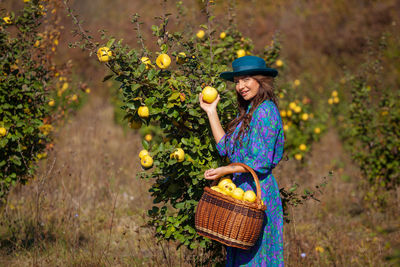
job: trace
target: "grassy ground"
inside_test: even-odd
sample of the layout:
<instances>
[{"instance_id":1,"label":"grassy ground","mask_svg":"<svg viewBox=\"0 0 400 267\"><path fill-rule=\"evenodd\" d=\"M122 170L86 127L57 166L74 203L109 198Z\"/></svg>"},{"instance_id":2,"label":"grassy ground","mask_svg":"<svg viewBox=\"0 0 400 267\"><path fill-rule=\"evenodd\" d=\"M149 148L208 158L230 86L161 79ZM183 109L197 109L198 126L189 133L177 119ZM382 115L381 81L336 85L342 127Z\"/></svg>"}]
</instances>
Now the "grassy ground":
<instances>
[{"instance_id":1,"label":"grassy ground","mask_svg":"<svg viewBox=\"0 0 400 267\"><path fill-rule=\"evenodd\" d=\"M1 220L0 231L1 252L0 265L21 266L106 266L159 265L171 260L175 265L182 259L169 244L157 244L152 237L152 231L143 226L146 212L152 201L147 191L148 183L136 179L136 173L139 169L138 152L140 148L140 138L134 132L124 133L120 127L113 124L113 108L104 97L93 95L88 104L82 109L77 117L62 130L57 138L56 148L46 161L41 162L40 170L35 180L25 187L15 189L10 196L9 203Z\"/></svg>"},{"instance_id":2,"label":"grassy ground","mask_svg":"<svg viewBox=\"0 0 400 267\"><path fill-rule=\"evenodd\" d=\"M3 216L0 220L0 266L188 266L194 253L176 249L176 244L158 243L152 236L152 229L144 227L147 209L152 205L147 182L136 179L136 173L139 169L137 154L141 148L139 135L131 131L124 133L121 127L113 123L113 108L105 95L98 91L93 94L88 103L71 122L60 131L55 148L47 160L42 161L38 175L29 185L13 190ZM400 240L399 227L399 199L394 196L385 212L370 211L363 205L357 190L359 173L342 149L335 130L330 130L319 143L315 145L306 166L301 168L292 161L283 161L275 171L280 187L289 185L294 181L308 187L318 184L332 170L333 174L329 179L329 183L320 197L321 202L311 201L303 206L290 209L292 222L285 225L285 260L288 266L391 266L384 258L394 252L392 248Z\"/></svg>"},{"instance_id":3,"label":"grassy ground","mask_svg":"<svg viewBox=\"0 0 400 267\"><path fill-rule=\"evenodd\" d=\"M103 84L99 84L104 70L99 71L96 61L76 49L68 49L70 22L65 18L66 29L61 41L65 57L73 60L79 73L94 89L87 105L59 132L54 149L47 160L42 161L37 177L28 185L13 190L0 221L0 266L189 266L194 253L182 250L176 251L176 244L158 243L152 236L152 229L144 227L146 210L153 203L147 190L149 183L135 179L140 168L137 155L141 147L139 134L132 132L124 132L121 127L114 124L113 109ZM343 149L335 129L330 129L320 142L315 144L305 166L301 167L291 160L281 162L274 173L280 187L291 185L294 180L304 187L313 187L332 171L329 184L319 198L321 202L311 201L304 205L290 210L292 222L284 226L285 260L287 266L396 266L400 264L384 260L387 256L395 254L400 248L400 192L392 192L385 210L371 210L362 200L359 184L360 174ZM399 4L393 0L361 2L339 1L277 1L266 5L262 0L238 1L238 14L239 28L255 41L256 49L261 50L278 28L282 31L284 43L282 57L289 66L291 76L304 80L311 85L303 90L307 94L313 94L316 87L321 86L329 92L329 80L340 77L343 66L353 67L359 65L361 52L368 38L376 37L387 28L396 26L395 15ZM129 21L129 16L139 11L144 22L143 31L151 48L150 25L155 23L153 17L161 14L162 5L155 5L150 1L97 1L75 1L74 6L85 21L85 25L96 35L98 29L106 29L129 44L135 44L135 33ZM205 23L205 15L199 15L199 5L194 0L187 10L188 19L200 23ZM216 14L219 19L226 13L226 7L218 7ZM168 2L169 11L176 13L175 4ZM217 29L223 31L225 21Z\"/></svg>"},{"instance_id":4,"label":"grassy ground","mask_svg":"<svg viewBox=\"0 0 400 267\"><path fill-rule=\"evenodd\" d=\"M306 168L298 171L290 166L291 162L280 164L278 177L284 180L296 180L299 184L312 188L330 170L334 171L330 181L319 198L321 202L311 201L304 205L292 210L292 223L286 225L285 232L285 244L286 248L285 259L289 266L389 266L394 265L384 259L394 253L393 247L398 249L400 244L398 240L400 236L399 228L400 224L399 215L399 192L394 192L385 211L371 210L361 199L359 184L360 175L357 167L352 164L348 155L344 152L335 130L330 130L313 149Z\"/></svg>"}]
</instances>

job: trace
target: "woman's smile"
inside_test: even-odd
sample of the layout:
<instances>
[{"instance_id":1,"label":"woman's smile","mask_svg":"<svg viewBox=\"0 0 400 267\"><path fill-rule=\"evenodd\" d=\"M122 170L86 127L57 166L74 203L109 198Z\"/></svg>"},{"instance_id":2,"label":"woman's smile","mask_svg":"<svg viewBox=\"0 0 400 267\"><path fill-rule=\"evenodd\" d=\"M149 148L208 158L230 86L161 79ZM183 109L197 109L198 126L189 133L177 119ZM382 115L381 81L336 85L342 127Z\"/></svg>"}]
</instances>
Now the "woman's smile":
<instances>
[{"instance_id":1,"label":"woman's smile","mask_svg":"<svg viewBox=\"0 0 400 267\"><path fill-rule=\"evenodd\" d=\"M248 93L248 90L244 90L240 92L243 97Z\"/></svg>"},{"instance_id":2,"label":"woman's smile","mask_svg":"<svg viewBox=\"0 0 400 267\"><path fill-rule=\"evenodd\" d=\"M246 100L250 100L256 96L259 90L260 85L259 84L254 78L247 76L238 76L240 77L235 77L236 87L237 92Z\"/></svg>"}]
</instances>

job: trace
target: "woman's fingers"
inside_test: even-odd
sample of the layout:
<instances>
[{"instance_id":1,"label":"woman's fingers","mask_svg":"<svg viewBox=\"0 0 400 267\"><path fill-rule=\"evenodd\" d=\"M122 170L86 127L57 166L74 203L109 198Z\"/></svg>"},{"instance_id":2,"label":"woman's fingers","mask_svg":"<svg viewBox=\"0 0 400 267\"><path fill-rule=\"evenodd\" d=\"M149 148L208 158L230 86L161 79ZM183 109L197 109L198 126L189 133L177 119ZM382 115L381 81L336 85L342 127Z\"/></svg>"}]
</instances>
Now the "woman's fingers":
<instances>
[{"instance_id":1,"label":"woman's fingers","mask_svg":"<svg viewBox=\"0 0 400 267\"><path fill-rule=\"evenodd\" d=\"M209 175L215 175L216 174L216 170L214 169L209 169L208 172Z\"/></svg>"},{"instance_id":2,"label":"woman's fingers","mask_svg":"<svg viewBox=\"0 0 400 267\"><path fill-rule=\"evenodd\" d=\"M205 112L207 108L207 107L203 100L202 95L202 93L199 93L199 100L200 106Z\"/></svg>"},{"instance_id":3,"label":"woman's fingers","mask_svg":"<svg viewBox=\"0 0 400 267\"><path fill-rule=\"evenodd\" d=\"M216 169L208 169L210 170L206 170L204 174L205 179L212 180L216 179L217 177L218 179L218 175L216 171L214 170Z\"/></svg>"},{"instance_id":4,"label":"woman's fingers","mask_svg":"<svg viewBox=\"0 0 400 267\"><path fill-rule=\"evenodd\" d=\"M209 169L205 171L205 174L210 175L214 175L215 174L215 170L213 169Z\"/></svg>"},{"instance_id":5,"label":"woman's fingers","mask_svg":"<svg viewBox=\"0 0 400 267\"><path fill-rule=\"evenodd\" d=\"M215 104L217 104L220 100L220 94L218 94L216 100L215 99Z\"/></svg>"},{"instance_id":6,"label":"woman's fingers","mask_svg":"<svg viewBox=\"0 0 400 267\"><path fill-rule=\"evenodd\" d=\"M218 178L218 176L216 175L209 175L205 176L205 179L210 180L214 180Z\"/></svg>"}]
</instances>

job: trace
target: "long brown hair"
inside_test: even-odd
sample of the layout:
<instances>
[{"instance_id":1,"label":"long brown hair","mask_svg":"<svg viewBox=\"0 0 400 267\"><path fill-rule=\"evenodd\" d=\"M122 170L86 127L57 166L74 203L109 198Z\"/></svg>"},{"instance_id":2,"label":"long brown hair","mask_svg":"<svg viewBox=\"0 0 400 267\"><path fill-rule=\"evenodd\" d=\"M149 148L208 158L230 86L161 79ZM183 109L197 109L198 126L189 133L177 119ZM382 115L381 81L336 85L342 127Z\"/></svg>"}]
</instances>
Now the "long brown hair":
<instances>
[{"instance_id":1,"label":"long brown hair","mask_svg":"<svg viewBox=\"0 0 400 267\"><path fill-rule=\"evenodd\" d=\"M238 104L239 114L236 118L227 125L227 136L231 136L240 122L243 122L239 130L238 135L234 138L239 141L241 146L244 135L248 132L253 113L258 107L262 103L266 100L271 100L278 108L278 100L274 92L274 84L273 86L274 79L273 77L261 75L253 75L249 77L253 77L260 85L257 95L250 101L246 101L236 90ZM251 107L247 115L246 112L251 102Z\"/></svg>"}]
</instances>

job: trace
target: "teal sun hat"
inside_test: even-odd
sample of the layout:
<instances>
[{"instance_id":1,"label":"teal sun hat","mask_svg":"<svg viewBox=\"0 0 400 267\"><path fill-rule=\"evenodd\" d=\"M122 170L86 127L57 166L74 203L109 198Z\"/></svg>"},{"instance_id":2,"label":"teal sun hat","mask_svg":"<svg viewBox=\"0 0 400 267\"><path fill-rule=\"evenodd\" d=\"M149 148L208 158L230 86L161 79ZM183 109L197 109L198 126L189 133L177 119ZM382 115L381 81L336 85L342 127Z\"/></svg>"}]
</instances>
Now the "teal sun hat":
<instances>
[{"instance_id":1,"label":"teal sun hat","mask_svg":"<svg viewBox=\"0 0 400 267\"><path fill-rule=\"evenodd\" d=\"M255 56L244 56L233 60L232 65L233 71L222 72L219 76L224 79L233 82L235 76L256 75L262 75L274 77L278 76L278 72L276 69L267 67L265 60L259 57Z\"/></svg>"}]
</instances>

